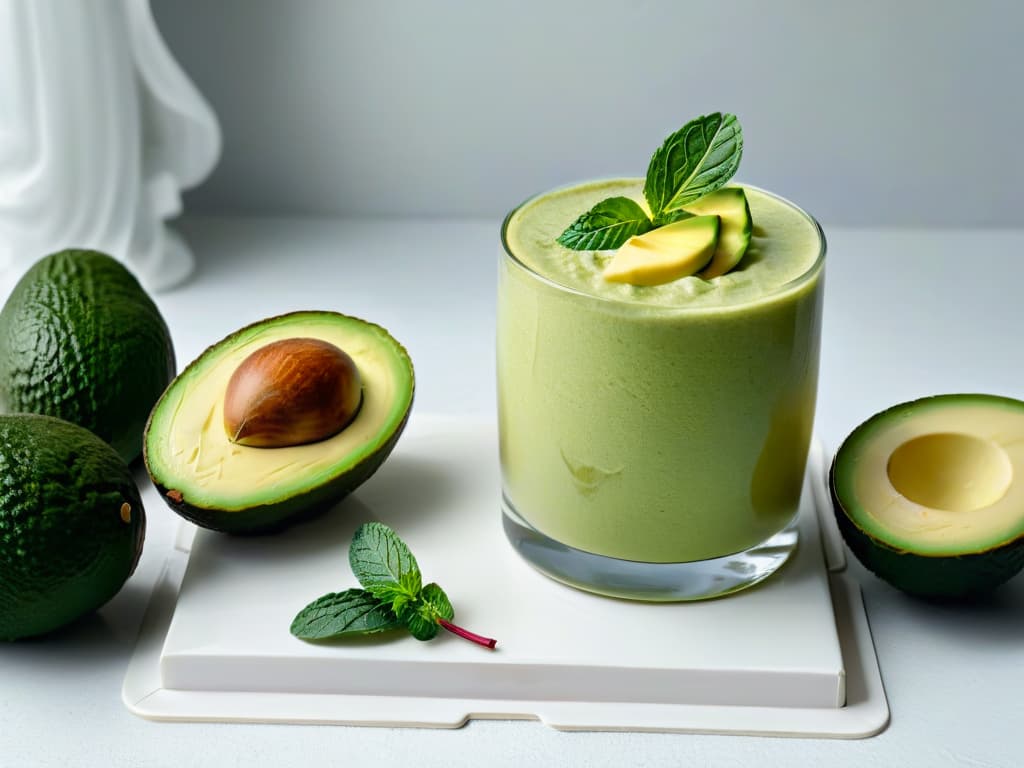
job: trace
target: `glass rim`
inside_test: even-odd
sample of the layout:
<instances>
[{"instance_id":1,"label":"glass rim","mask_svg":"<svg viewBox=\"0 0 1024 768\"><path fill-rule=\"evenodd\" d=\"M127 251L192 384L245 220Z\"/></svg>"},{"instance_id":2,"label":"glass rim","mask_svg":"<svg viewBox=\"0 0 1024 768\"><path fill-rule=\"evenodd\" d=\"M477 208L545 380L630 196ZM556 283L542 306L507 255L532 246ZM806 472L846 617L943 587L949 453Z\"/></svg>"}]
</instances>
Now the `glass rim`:
<instances>
[{"instance_id":1,"label":"glass rim","mask_svg":"<svg viewBox=\"0 0 1024 768\"><path fill-rule=\"evenodd\" d=\"M732 305L722 304L691 306L684 304L667 305L641 301L634 301L611 296L603 296L564 284L533 269L512 252L507 239L507 230L512 217L528 204L546 195L588 184L615 181L643 181L638 177L608 177L580 181L555 187L530 196L510 210L503 219L500 231L500 237L503 254L514 264L537 280L558 291L580 296L595 302L621 307L642 307L654 312L675 313L694 312L716 312L731 308L746 308L794 291L812 279L822 270L827 250L827 241L823 230L817 219L800 206L782 196L760 187L738 181L733 185L753 190L772 198L790 207L810 223L818 237L819 249L814 261L802 273L754 299Z\"/></svg>"}]
</instances>

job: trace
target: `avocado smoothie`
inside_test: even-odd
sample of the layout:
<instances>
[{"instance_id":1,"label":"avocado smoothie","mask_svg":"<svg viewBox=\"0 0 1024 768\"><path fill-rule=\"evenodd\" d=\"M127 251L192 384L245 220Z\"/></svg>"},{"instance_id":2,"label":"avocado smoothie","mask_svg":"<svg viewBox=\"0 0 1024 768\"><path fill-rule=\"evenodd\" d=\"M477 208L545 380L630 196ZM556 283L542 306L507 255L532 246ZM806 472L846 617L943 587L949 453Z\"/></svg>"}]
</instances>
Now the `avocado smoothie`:
<instances>
[{"instance_id":1,"label":"avocado smoothie","mask_svg":"<svg viewBox=\"0 0 1024 768\"><path fill-rule=\"evenodd\" d=\"M750 550L785 530L797 512L814 414L822 305L824 238L813 218L778 196L744 185L753 223L750 243L739 264L726 274L708 279L693 275L659 285L634 285L606 280L602 273L613 254L603 251L571 250L556 242L561 232L581 213L608 197L623 196L643 205L643 179L588 182L535 197L514 210L505 221L499 280L497 366L501 460L505 510L547 539L585 553L640 563L676 564L715 559Z\"/></svg>"}]
</instances>

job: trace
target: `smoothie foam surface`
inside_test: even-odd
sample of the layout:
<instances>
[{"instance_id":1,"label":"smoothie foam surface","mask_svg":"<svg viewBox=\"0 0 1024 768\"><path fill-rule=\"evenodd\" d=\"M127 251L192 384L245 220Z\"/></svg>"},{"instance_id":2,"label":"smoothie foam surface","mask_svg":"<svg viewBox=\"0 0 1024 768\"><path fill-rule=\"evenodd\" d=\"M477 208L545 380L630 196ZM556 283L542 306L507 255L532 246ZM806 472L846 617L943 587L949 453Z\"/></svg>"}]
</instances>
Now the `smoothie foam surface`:
<instances>
[{"instance_id":1,"label":"smoothie foam surface","mask_svg":"<svg viewBox=\"0 0 1024 768\"><path fill-rule=\"evenodd\" d=\"M570 250L557 243L558 235L581 214L605 198L621 195L634 199L645 208L642 179L596 181L555 190L526 202L509 217L504 232L506 247L524 266L554 283L588 295L630 303L660 307L723 308L750 303L775 292L808 272L819 258L821 249L820 230L811 218L795 207L764 191L743 185L751 211L754 229L749 248L738 267L723 276L708 280L693 276L656 286L636 286L605 281L601 273L612 256L611 252Z\"/></svg>"}]
</instances>

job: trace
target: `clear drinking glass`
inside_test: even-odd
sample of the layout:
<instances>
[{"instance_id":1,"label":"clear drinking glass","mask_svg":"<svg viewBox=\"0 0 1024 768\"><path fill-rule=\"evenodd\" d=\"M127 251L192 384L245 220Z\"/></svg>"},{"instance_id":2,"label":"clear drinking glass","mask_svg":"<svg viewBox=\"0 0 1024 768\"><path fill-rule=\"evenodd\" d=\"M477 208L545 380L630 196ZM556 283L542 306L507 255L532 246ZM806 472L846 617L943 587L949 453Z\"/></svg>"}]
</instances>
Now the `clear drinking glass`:
<instances>
[{"instance_id":1,"label":"clear drinking glass","mask_svg":"<svg viewBox=\"0 0 1024 768\"><path fill-rule=\"evenodd\" d=\"M553 578L582 589L624 598L651 600L693 600L728 594L760 581L780 567L797 547L796 519L814 417L821 327L825 239L814 219L780 197L768 197L799 212L817 234L817 256L803 274L747 302L698 307L668 306L594 296L537 273L510 249L507 233L516 208L503 223L498 292L497 370L504 526L512 546L532 565Z\"/></svg>"}]
</instances>

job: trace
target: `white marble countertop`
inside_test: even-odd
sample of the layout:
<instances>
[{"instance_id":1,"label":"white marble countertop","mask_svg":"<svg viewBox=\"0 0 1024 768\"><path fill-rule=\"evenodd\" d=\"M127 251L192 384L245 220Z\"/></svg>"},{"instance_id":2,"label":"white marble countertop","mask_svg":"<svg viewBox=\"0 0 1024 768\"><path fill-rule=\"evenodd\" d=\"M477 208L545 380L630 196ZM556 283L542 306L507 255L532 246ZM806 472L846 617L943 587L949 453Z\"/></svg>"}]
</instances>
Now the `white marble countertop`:
<instances>
[{"instance_id":1,"label":"white marble countertop","mask_svg":"<svg viewBox=\"0 0 1024 768\"><path fill-rule=\"evenodd\" d=\"M340 727L153 723L134 717L121 704L120 689L149 590L171 545L177 519L167 508L151 508L145 553L138 570L119 595L96 615L41 641L0 646L0 766L208 766L384 766L660 765L825 766L974 766L1018 768L1024 759L1019 737L1024 683L1024 576L1017 577L985 604L957 607L933 606L904 597L852 562L849 571L861 583L892 715L889 727L877 737L854 741L627 733L563 733L531 721L479 721L454 731ZM199 268L189 284L155 297L171 327L181 366L232 330L260 318L295 309L333 309L380 322L408 347L417 367L417 411L491 418L494 412L493 333L498 221L476 219L316 220L192 219L182 226L198 254ZM932 393L977 391L1024 398L1024 356L1016 340L1024 319L1020 296L1024 275L1024 230L943 231L836 229L826 228L830 244L817 433L832 448L861 420L891 404Z\"/></svg>"}]
</instances>

